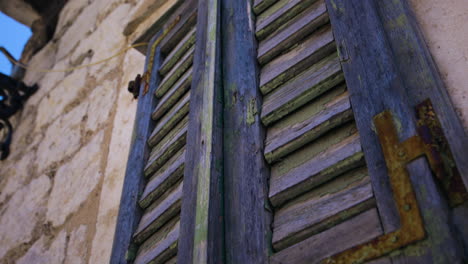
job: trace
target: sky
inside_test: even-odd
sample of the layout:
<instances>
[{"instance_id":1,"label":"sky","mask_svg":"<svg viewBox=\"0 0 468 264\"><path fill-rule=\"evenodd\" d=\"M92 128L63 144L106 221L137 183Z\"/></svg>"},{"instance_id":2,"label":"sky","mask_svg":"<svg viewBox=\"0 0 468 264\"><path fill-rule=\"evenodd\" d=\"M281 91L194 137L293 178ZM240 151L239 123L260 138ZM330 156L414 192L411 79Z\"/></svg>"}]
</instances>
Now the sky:
<instances>
[{"instance_id":1,"label":"sky","mask_svg":"<svg viewBox=\"0 0 468 264\"><path fill-rule=\"evenodd\" d=\"M16 59L20 58L23 48L30 36L31 32L29 28L22 24L5 15L4 13L0 12L0 45L6 48ZM4 53L0 53L0 72L9 75L11 72L11 64L3 54Z\"/></svg>"}]
</instances>

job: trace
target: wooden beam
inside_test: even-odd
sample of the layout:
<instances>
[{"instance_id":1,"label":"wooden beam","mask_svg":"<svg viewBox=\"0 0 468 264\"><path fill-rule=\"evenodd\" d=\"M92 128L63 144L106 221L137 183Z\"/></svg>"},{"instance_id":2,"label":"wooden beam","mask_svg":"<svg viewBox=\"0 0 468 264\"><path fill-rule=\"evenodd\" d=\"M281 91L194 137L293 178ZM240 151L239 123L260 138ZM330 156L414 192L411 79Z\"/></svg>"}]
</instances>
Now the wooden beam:
<instances>
[{"instance_id":1,"label":"wooden beam","mask_svg":"<svg viewBox=\"0 0 468 264\"><path fill-rule=\"evenodd\" d=\"M224 198L226 249L226 263L268 263L268 257L270 253L271 235L271 213L268 200L268 182L269 170L263 158L265 132L260 120L261 98L261 93L258 88L257 48L251 1L242 1L222 0L222 13L223 45L222 54L223 62L224 114Z\"/></svg>"},{"instance_id":2,"label":"wooden beam","mask_svg":"<svg viewBox=\"0 0 468 264\"><path fill-rule=\"evenodd\" d=\"M154 127L154 123L151 119L151 115L157 101L154 93L160 81L157 73L159 65L162 61L158 47L155 53L154 62L155 67L152 68L150 84L148 93L144 94L144 89L145 83L140 86L140 96L138 102L137 111L134 125L130 150L123 187L116 227L110 263L115 264L122 264L127 263L126 254L131 247L132 236L137 227L142 214L142 211L138 205L139 194L143 191L145 180L143 174L145 164L149 156L150 152L147 141ZM152 39L148 47L145 70L150 59L151 47L161 34L157 34Z\"/></svg>"},{"instance_id":3,"label":"wooden beam","mask_svg":"<svg viewBox=\"0 0 468 264\"><path fill-rule=\"evenodd\" d=\"M178 263L224 263L223 207L222 192L223 169L222 98L220 62L220 0L200 0L198 7L198 17L193 72L193 78L190 103L189 124L187 138L187 149L181 218L181 229L178 254Z\"/></svg>"},{"instance_id":4,"label":"wooden beam","mask_svg":"<svg viewBox=\"0 0 468 264\"><path fill-rule=\"evenodd\" d=\"M350 95L351 100L377 203L385 233L396 230L400 225L389 182L384 159L378 138L372 127L372 118L385 110L390 110L399 125L399 139L405 139L417 134L415 115L415 101L420 100L423 94L441 94L442 87L436 81L424 86L413 80L421 80L421 76L428 76L434 80L435 71L429 63L429 54L424 51L422 39L417 39L415 25L410 23L390 24L388 16L404 20L408 20L408 13L399 0L390 2L384 1L362 0L326 0ZM401 254L411 258L410 263L432 263L435 259L444 263L456 263L463 259L463 246L459 243L453 230L449 207L445 198L441 195L427 163L420 158L408 166L424 221L428 237L426 241L414 245L408 250L402 250ZM439 108L450 108L446 101L438 100ZM449 114L451 122L456 122L448 111L442 111L441 115ZM397 30L392 26L404 27L404 30ZM411 62L407 61L406 56L412 57ZM402 49L412 53L401 52L397 49ZM449 122L445 116L445 125ZM427 87L434 85L431 90ZM414 94L421 94L417 98Z\"/></svg>"}]
</instances>

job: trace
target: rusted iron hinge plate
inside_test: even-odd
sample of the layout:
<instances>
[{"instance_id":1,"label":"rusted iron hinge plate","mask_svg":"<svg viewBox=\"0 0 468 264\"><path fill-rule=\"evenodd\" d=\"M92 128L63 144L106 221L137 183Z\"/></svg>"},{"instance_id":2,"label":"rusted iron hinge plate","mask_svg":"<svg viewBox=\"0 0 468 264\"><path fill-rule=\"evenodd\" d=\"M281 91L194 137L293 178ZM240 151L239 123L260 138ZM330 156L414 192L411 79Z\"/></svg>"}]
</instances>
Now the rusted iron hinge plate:
<instances>
[{"instance_id":1,"label":"rusted iron hinge plate","mask_svg":"<svg viewBox=\"0 0 468 264\"><path fill-rule=\"evenodd\" d=\"M426 157L436 177L442 184L446 192L451 205L459 204L467 199L467 194L449 149L448 144L443 134L442 129L430 101L426 100L416 107L418 123L418 135L410 138L403 142L399 141L396 127L391 112L386 110L374 117L374 122L387 166L390 182L400 219L401 226L399 230L380 236L366 243L352 248L326 259L321 263L360 263L381 257L395 250L424 239L426 234L419 208L406 165L417 158L422 156Z\"/></svg>"}]
</instances>

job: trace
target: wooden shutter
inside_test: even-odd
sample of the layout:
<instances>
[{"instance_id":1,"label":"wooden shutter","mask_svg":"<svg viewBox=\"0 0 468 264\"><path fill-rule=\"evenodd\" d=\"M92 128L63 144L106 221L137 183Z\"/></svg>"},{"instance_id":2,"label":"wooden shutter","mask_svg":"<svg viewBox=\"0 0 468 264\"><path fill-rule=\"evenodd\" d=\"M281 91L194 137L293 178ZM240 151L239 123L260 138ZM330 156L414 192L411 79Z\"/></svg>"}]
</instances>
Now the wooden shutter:
<instances>
[{"instance_id":1,"label":"wooden shutter","mask_svg":"<svg viewBox=\"0 0 468 264\"><path fill-rule=\"evenodd\" d=\"M316 263L382 236L392 243L399 243L398 236L390 237L407 219L400 219L401 210L421 212L426 237L375 255L380 248L372 251L376 263L431 263L436 259L446 263L459 263L463 258L463 247L456 232L466 230L461 221L463 211L450 207L435 180L427 163L422 158L407 166L412 179L403 188L415 190L417 203L405 204L394 200L395 184L390 183L386 160L372 119L386 110L397 119L399 138L403 140L417 133L414 107L424 98L423 91L431 91L430 98L438 112L458 167L466 183L467 139L449 102L427 51L417 44L423 41L413 26L395 29L395 20L410 19L401 1L347 0L254 0L252 7L247 2L227 0L187 1L174 11L150 44L146 68L152 72L148 93L142 85L132 148L125 182L111 263L126 263L133 260L137 263L186 263ZM407 53L416 58L414 62L402 59ZM354 259L359 263L366 255Z\"/></svg>"},{"instance_id":2,"label":"wooden shutter","mask_svg":"<svg viewBox=\"0 0 468 264\"><path fill-rule=\"evenodd\" d=\"M363 242L382 233L373 193L360 142L359 134L355 123L330 21L325 2L320 1L278 1L267 8L265 1L257 1L255 8L257 12L256 33L258 41L258 61L260 65L260 89L264 95L261 116L263 123L267 128L264 155L271 167L269 198L274 210L272 229L272 244L275 252L270 259L271 263L309 263Z\"/></svg>"},{"instance_id":3,"label":"wooden shutter","mask_svg":"<svg viewBox=\"0 0 468 264\"><path fill-rule=\"evenodd\" d=\"M261 118L266 130L264 157L270 165L269 200L273 208L272 239L273 252L270 263L317 263L346 250L366 243L382 235L390 233L402 227L396 206L380 145L373 122L373 117L386 110L392 111L405 129L400 130L404 139L417 133L414 107L428 97L437 103L447 132L461 138L461 144L466 145L466 137L440 84L426 50L416 50L413 46L421 43L421 36L410 30L412 25L395 29L396 18L408 21L408 8L398 3L389 4L384 1L256 0L254 4L258 50L257 58L260 66L259 88L263 94ZM380 257L392 252L398 257L380 258L381 263L432 263L437 257L449 264L463 260L462 245L457 242L457 234L449 229L458 227L449 218L448 202L436 189L435 180L424 161L419 160L408 167L417 184L413 184L419 203L419 208L407 210L421 210L428 238L423 242L413 243L411 247L420 250L421 254L415 254L408 249L398 251L388 250ZM457 154L459 146L452 145L461 172L465 171L466 150ZM423 54L412 61L400 59L410 53ZM433 91L433 95L423 94L425 89ZM408 34L410 41L397 34ZM433 84L422 83L425 77ZM435 242L440 237L445 245ZM399 47L404 43L409 47Z\"/></svg>"},{"instance_id":4,"label":"wooden shutter","mask_svg":"<svg viewBox=\"0 0 468 264\"><path fill-rule=\"evenodd\" d=\"M134 136L125 183L112 259L111 263L176 263L180 230L180 216L183 192L186 145L192 81L197 19L197 1L189 1L172 11L159 33L154 36L149 44L146 69L148 75L149 85L143 84L141 88ZM128 207L124 207L126 196L128 200ZM134 192L130 196L127 192ZM136 201L135 205L129 204ZM127 218L127 222L122 218Z\"/></svg>"}]
</instances>

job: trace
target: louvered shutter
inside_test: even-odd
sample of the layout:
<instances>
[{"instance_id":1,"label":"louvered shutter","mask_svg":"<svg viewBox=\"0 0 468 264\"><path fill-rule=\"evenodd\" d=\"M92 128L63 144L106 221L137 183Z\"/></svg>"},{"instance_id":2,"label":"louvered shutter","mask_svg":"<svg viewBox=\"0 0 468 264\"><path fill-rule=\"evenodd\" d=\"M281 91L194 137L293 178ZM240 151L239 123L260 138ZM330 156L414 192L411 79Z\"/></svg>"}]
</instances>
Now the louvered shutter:
<instances>
[{"instance_id":1,"label":"louvered shutter","mask_svg":"<svg viewBox=\"0 0 468 264\"><path fill-rule=\"evenodd\" d=\"M321 1L278 1L270 6L263 2L257 3L256 35L258 40L258 61L260 65L260 89L264 95L261 116L262 121L266 127L266 134L264 155L271 167L269 186L269 198L274 210L272 230L272 243L275 253L271 258L271 263L306 263L312 255L318 260L348 247L357 245L382 233L371 185L350 103L349 96L340 63L330 21L325 2ZM335 238L343 228L347 229L340 240ZM306 246L309 250L308 257L303 251ZM359 229L356 225L362 225Z\"/></svg>"},{"instance_id":2,"label":"louvered shutter","mask_svg":"<svg viewBox=\"0 0 468 264\"><path fill-rule=\"evenodd\" d=\"M112 263L176 263L180 233L180 216L183 190L187 132L191 94L197 19L197 1L188 1L166 15L168 17L160 32L154 36L149 44L146 67L148 84L143 84L141 88L135 130L136 137L133 143L122 197L130 197L128 203L136 202L136 206L130 205L126 208L122 204L112 259ZM135 191L139 192L134 196L129 196L126 191ZM122 220L127 217L127 224ZM122 239L120 246L118 238ZM131 207L136 207L132 212Z\"/></svg>"},{"instance_id":3,"label":"louvered shutter","mask_svg":"<svg viewBox=\"0 0 468 264\"><path fill-rule=\"evenodd\" d=\"M423 89L416 87L423 78L435 78L426 72L420 73L429 62L420 59L412 69L411 61L399 62L393 56L404 56L405 48L393 47L398 53L388 47L387 38L395 44L403 41L399 34L404 30L414 44L419 41L408 28L394 29L396 13L401 15L398 19L409 19L403 5L382 3L385 1L259 0L253 2L256 19L256 36L258 41L259 87L263 95L261 118L266 128L264 156L270 166L269 200L273 208L272 233L273 252L269 263L318 263L346 250L365 244L379 236L393 232L402 226L397 211L382 152L372 118L385 110L390 110L401 120L399 125L407 127L399 131L406 137L415 134L414 107L428 97L437 103L448 127L457 127L455 131L447 129L462 138L461 143L466 145L466 138L444 92L432 87L433 94L422 94ZM449 213L445 199L435 188L434 179L426 164L420 160L409 168L417 184L413 184L420 207L406 205L410 210L421 210L428 240L411 245L425 253L415 256L409 252L394 250L408 245L397 246L391 250L383 249L369 250L355 259L366 259L365 254L381 251L383 257L391 251L402 256L380 259L380 264L411 260L415 263L429 263L439 256L448 263L462 260L462 246L450 228L456 228L456 223L447 220ZM467 152L454 147L462 172ZM449 252L436 242L437 237L442 238L452 248ZM395 67L394 61L407 70L401 74ZM399 238L396 234L391 241L396 244ZM433 200L422 194L429 192ZM410 84L397 83L402 79ZM408 85L409 90L400 89ZM428 51L411 51L423 53Z\"/></svg>"},{"instance_id":4,"label":"louvered shutter","mask_svg":"<svg viewBox=\"0 0 468 264\"><path fill-rule=\"evenodd\" d=\"M392 243L400 243L399 237L390 235L402 226L399 214L403 204L396 206L386 162L373 118L386 110L392 113L397 121L401 140L417 134L414 106L424 99L423 91L431 91L430 98L440 118L459 170L466 181L467 140L426 50L419 45L422 40L412 25L401 28L394 27L394 19L408 19L407 9L400 1L344 0L256 0L251 2L224 0L187 1L174 11L150 44L146 66L152 71L148 94L140 95L133 147L129 160L112 259L112 263L199 263L325 263L331 257L383 235ZM455 264L463 258L463 248L453 230L467 230L451 218L463 219L461 207L450 207L424 160L420 159L408 166L418 203L404 204L405 211L421 211L427 238L384 251L375 263L429 263L435 259ZM412 61L403 60L405 54L419 55ZM355 258L358 262L366 257L368 252ZM406 39L397 34L403 31Z\"/></svg>"}]
</instances>

